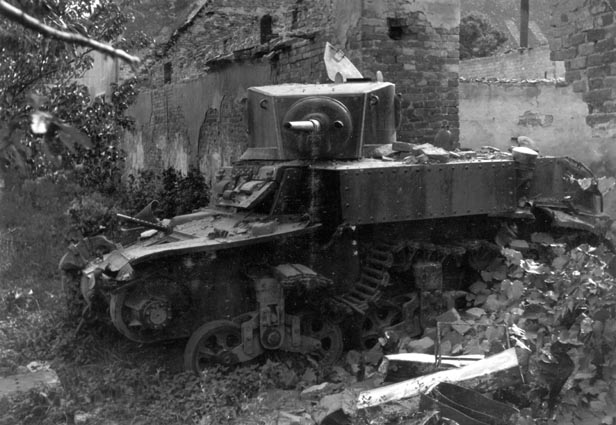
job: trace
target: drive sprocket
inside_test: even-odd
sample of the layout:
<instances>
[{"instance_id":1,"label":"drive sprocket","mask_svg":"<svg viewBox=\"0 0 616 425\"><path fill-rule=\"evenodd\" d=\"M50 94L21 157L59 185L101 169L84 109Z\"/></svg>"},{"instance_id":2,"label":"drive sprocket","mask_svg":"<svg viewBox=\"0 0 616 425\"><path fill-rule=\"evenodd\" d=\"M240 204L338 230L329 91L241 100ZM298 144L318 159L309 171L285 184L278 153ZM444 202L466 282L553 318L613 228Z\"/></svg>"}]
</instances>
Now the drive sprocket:
<instances>
[{"instance_id":1,"label":"drive sprocket","mask_svg":"<svg viewBox=\"0 0 616 425\"><path fill-rule=\"evenodd\" d=\"M151 276L135 285L120 289L111 294L110 301L110 314L112 322L118 331L131 340L142 343L147 343L170 339L181 338L189 335L189 331L183 322L183 315L191 309L190 295L187 289L181 284L165 276L156 274Z\"/></svg>"}]
</instances>

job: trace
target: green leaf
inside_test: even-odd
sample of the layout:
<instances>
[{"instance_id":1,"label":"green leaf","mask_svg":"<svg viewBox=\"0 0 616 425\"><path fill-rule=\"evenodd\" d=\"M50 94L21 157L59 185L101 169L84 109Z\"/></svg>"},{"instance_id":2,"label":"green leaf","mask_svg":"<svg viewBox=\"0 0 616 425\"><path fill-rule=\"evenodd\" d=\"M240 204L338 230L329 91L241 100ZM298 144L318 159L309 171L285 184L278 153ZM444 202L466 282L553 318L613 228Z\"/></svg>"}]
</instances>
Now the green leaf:
<instances>
[{"instance_id":1,"label":"green leaf","mask_svg":"<svg viewBox=\"0 0 616 425\"><path fill-rule=\"evenodd\" d=\"M40 143L41 151L44 153L45 157L57 167L61 165L61 161L58 158L51 150L49 146L45 141L41 141Z\"/></svg>"},{"instance_id":2,"label":"green leaf","mask_svg":"<svg viewBox=\"0 0 616 425\"><path fill-rule=\"evenodd\" d=\"M82 133L70 126L66 125L62 125L58 134L58 138L63 144L72 154L76 154L75 145L78 145L89 148L92 146L89 139L86 135Z\"/></svg>"},{"instance_id":3,"label":"green leaf","mask_svg":"<svg viewBox=\"0 0 616 425\"><path fill-rule=\"evenodd\" d=\"M30 92L26 97L28 105L30 105L33 109L37 110L44 104L50 100L47 96L44 96L34 92Z\"/></svg>"}]
</instances>

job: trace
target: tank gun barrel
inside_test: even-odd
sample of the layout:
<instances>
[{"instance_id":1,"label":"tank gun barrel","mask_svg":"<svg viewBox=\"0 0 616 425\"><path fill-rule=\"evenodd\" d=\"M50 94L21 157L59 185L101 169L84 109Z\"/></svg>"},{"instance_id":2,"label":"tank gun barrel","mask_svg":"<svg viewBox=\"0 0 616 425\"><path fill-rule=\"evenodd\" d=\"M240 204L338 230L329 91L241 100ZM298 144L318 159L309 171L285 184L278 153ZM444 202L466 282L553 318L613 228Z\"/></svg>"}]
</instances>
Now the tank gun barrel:
<instances>
[{"instance_id":1,"label":"tank gun barrel","mask_svg":"<svg viewBox=\"0 0 616 425\"><path fill-rule=\"evenodd\" d=\"M308 120L294 121L288 121L283 124L284 128L294 131L303 132L316 132L320 131L321 127L321 122L313 118Z\"/></svg>"},{"instance_id":2,"label":"tank gun barrel","mask_svg":"<svg viewBox=\"0 0 616 425\"><path fill-rule=\"evenodd\" d=\"M160 224L145 220L130 216L119 213L116 213L117 217L123 220L136 224L152 229L167 232L170 230L169 227Z\"/></svg>"}]
</instances>

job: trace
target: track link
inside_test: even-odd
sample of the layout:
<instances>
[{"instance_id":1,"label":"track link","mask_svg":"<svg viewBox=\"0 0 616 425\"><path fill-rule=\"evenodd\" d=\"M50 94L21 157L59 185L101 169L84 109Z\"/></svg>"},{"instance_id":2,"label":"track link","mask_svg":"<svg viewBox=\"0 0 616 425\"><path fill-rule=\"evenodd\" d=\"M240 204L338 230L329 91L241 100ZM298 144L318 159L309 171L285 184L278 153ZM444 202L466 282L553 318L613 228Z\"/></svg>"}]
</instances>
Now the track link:
<instances>
[{"instance_id":1,"label":"track link","mask_svg":"<svg viewBox=\"0 0 616 425\"><path fill-rule=\"evenodd\" d=\"M414 261L419 259L443 262L450 257L461 259L470 247L463 245L439 245L427 242L409 241L385 242L381 241L368 248L366 257L363 264L359 280L348 293L335 297L335 301L346 308L363 315L382 298L384 289L392 284L390 270L408 270L412 265Z\"/></svg>"}]
</instances>

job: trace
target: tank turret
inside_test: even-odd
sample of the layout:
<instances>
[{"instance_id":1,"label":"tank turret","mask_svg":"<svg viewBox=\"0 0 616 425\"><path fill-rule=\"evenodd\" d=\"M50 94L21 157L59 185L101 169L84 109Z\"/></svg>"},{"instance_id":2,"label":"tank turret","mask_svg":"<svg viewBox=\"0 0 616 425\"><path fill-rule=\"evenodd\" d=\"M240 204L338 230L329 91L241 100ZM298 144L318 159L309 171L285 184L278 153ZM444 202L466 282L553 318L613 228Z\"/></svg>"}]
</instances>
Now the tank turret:
<instances>
[{"instance_id":1,"label":"tank turret","mask_svg":"<svg viewBox=\"0 0 616 425\"><path fill-rule=\"evenodd\" d=\"M248 148L241 160L338 159L344 160L360 158L377 145L396 142L395 88L392 83L361 81L357 82L349 82L341 84L326 84L306 85L292 84L252 88L248 90L248 127L249 137Z\"/></svg>"}]
</instances>

